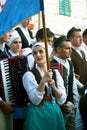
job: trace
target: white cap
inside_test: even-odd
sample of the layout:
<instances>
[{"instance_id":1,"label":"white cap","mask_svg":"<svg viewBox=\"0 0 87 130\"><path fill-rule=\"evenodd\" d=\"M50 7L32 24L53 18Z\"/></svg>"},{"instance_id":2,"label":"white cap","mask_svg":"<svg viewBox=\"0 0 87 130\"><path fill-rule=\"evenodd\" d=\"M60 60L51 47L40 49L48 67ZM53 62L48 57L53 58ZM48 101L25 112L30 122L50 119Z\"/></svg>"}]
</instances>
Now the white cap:
<instances>
[{"instance_id":1,"label":"white cap","mask_svg":"<svg viewBox=\"0 0 87 130\"><path fill-rule=\"evenodd\" d=\"M21 39L20 35L18 33L16 30L14 30L11 32L11 36L9 42L8 43L9 47L16 38L20 38Z\"/></svg>"},{"instance_id":2,"label":"white cap","mask_svg":"<svg viewBox=\"0 0 87 130\"><path fill-rule=\"evenodd\" d=\"M33 45L32 50L37 46L42 46L45 50L45 43L43 42L37 42ZM50 56L52 51L52 47L48 44L48 55Z\"/></svg>"},{"instance_id":3,"label":"white cap","mask_svg":"<svg viewBox=\"0 0 87 130\"><path fill-rule=\"evenodd\" d=\"M31 49L33 49L37 46L42 46L45 50L45 43L43 42L36 42L33 46L33 48Z\"/></svg>"}]
</instances>

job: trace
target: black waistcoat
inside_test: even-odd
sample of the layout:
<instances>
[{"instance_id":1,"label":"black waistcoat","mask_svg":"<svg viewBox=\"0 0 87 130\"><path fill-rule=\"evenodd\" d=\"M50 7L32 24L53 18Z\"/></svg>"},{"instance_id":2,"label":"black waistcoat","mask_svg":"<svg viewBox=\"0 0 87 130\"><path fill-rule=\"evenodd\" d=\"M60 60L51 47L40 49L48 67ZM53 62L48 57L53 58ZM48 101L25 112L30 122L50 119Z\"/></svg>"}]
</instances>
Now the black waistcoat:
<instances>
[{"instance_id":1,"label":"black waistcoat","mask_svg":"<svg viewBox=\"0 0 87 130\"><path fill-rule=\"evenodd\" d=\"M15 29L19 34L22 40L22 48L25 48L30 47L29 44L29 43L21 29L19 27ZM31 38L32 38L32 33L29 29L28 31Z\"/></svg>"},{"instance_id":2,"label":"black waistcoat","mask_svg":"<svg viewBox=\"0 0 87 130\"><path fill-rule=\"evenodd\" d=\"M36 68L33 68L31 71L34 75L37 82L39 84L42 78L39 72ZM55 85L56 83L56 75L54 70L53 72L53 77L52 77L55 81ZM45 94L44 97L47 93L47 90L45 86ZM53 92L52 93L54 96Z\"/></svg>"},{"instance_id":3,"label":"black waistcoat","mask_svg":"<svg viewBox=\"0 0 87 130\"><path fill-rule=\"evenodd\" d=\"M65 86L66 90L67 91L68 88L68 95L67 95L67 101L70 101L73 102L73 65L72 62L70 60L68 60L70 66L70 73L69 76L67 75L67 69L61 64L57 62L57 61L54 59L51 61L51 66L53 66L52 64L54 64L54 67L52 67L52 69L58 69L64 81L64 86ZM54 63L55 63L55 64ZM60 66L61 66L61 67ZM61 69L61 70L60 70ZM68 77L67 76L68 76Z\"/></svg>"}]
</instances>

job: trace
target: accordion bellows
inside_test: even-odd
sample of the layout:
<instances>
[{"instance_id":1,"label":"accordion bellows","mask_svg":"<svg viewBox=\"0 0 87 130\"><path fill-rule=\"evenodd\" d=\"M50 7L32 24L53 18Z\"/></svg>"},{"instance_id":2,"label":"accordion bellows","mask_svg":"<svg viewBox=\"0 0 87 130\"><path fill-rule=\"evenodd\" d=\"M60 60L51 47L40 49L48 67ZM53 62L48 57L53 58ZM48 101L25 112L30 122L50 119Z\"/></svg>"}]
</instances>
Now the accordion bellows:
<instances>
[{"instance_id":1,"label":"accordion bellows","mask_svg":"<svg viewBox=\"0 0 87 130\"><path fill-rule=\"evenodd\" d=\"M18 107L26 105L28 102L28 97L26 92L23 86L22 79L23 74L27 71L28 71L27 60L28 59L24 56L13 56L15 57L11 57L0 61L0 95L4 101L5 100L7 102L12 102L16 104L18 105L16 106L20 106Z\"/></svg>"}]
</instances>

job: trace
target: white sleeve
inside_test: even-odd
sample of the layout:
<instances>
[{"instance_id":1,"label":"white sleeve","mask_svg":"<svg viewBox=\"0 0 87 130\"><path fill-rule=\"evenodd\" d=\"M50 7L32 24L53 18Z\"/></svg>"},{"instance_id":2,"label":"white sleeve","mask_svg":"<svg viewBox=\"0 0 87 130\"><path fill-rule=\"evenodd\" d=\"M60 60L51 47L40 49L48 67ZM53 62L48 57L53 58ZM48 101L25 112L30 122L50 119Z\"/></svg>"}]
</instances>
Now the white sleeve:
<instances>
[{"instance_id":1,"label":"white sleeve","mask_svg":"<svg viewBox=\"0 0 87 130\"><path fill-rule=\"evenodd\" d=\"M78 90L77 85L76 81L77 82L74 74L73 83L73 101L76 108L77 108L79 100L78 97Z\"/></svg>"},{"instance_id":2,"label":"white sleeve","mask_svg":"<svg viewBox=\"0 0 87 130\"><path fill-rule=\"evenodd\" d=\"M60 106L61 105L66 101L66 90L64 86L64 82L63 79L58 70L55 70L56 74L56 80L57 88L62 92L62 96L59 98L57 98L57 102Z\"/></svg>"},{"instance_id":3,"label":"white sleeve","mask_svg":"<svg viewBox=\"0 0 87 130\"><path fill-rule=\"evenodd\" d=\"M44 94L44 93L37 91L37 89L38 85L34 75L32 75L34 74L30 72L26 72L23 76L23 84L28 96L30 101L34 104L37 105L42 101Z\"/></svg>"},{"instance_id":4,"label":"white sleeve","mask_svg":"<svg viewBox=\"0 0 87 130\"><path fill-rule=\"evenodd\" d=\"M27 57L28 65L30 69L31 70L34 66L34 59L33 55L28 55Z\"/></svg>"},{"instance_id":5,"label":"white sleeve","mask_svg":"<svg viewBox=\"0 0 87 130\"><path fill-rule=\"evenodd\" d=\"M79 80L75 78L76 82L78 88L80 89L84 86L83 85Z\"/></svg>"},{"instance_id":6,"label":"white sleeve","mask_svg":"<svg viewBox=\"0 0 87 130\"><path fill-rule=\"evenodd\" d=\"M0 98L0 102L2 100L1 96Z\"/></svg>"}]
</instances>

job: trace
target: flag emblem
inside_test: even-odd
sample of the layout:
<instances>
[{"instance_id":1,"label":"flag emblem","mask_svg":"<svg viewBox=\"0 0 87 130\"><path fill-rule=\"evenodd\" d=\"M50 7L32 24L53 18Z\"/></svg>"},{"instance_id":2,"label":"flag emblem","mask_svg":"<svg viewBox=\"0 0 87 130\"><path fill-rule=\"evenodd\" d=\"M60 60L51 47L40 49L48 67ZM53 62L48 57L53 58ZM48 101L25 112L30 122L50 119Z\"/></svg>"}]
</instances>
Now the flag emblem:
<instances>
[{"instance_id":1,"label":"flag emblem","mask_svg":"<svg viewBox=\"0 0 87 130\"><path fill-rule=\"evenodd\" d=\"M6 2L6 0L0 0L0 14L3 9Z\"/></svg>"}]
</instances>

